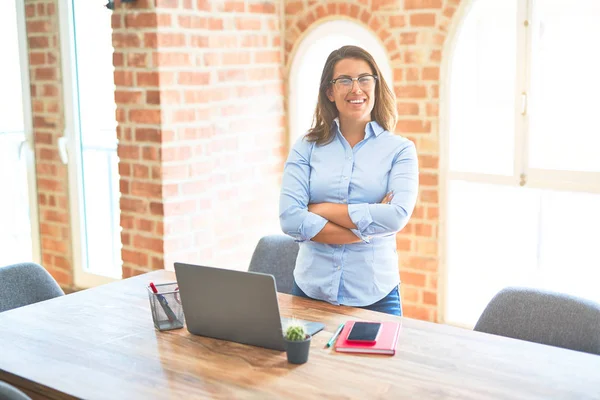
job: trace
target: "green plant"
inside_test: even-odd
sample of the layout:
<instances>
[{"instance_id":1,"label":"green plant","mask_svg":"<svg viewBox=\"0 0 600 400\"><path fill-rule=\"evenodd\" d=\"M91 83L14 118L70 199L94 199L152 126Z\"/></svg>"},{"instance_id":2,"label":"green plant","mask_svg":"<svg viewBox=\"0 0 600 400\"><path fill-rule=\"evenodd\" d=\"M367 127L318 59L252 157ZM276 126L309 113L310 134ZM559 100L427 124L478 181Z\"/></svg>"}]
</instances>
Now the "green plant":
<instances>
[{"instance_id":1,"label":"green plant","mask_svg":"<svg viewBox=\"0 0 600 400\"><path fill-rule=\"evenodd\" d=\"M289 341L302 341L306 339L307 334L306 329L303 323L299 321L295 320L291 320L287 325L285 331L285 338Z\"/></svg>"}]
</instances>

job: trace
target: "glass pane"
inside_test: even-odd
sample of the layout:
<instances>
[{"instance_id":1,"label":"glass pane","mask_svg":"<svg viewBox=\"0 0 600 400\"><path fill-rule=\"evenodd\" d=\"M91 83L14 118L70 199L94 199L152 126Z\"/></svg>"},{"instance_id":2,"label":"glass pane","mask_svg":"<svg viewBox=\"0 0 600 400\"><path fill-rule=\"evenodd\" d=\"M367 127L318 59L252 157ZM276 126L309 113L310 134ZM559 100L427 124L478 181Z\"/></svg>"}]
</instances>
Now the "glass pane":
<instances>
[{"instance_id":1,"label":"glass pane","mask_svg":"<svg viewBox=\"0 0 600 400\"><path fill-rule=\"evenodd\" d=\"M3 190L0 199L0 241L2 250L0 254L0 266L27 261L33 261L27 168L25 153L21 158L19 152L20 148L25 139L22 100L21 73L16 10L15 5L18 1L10 0L4 5L0 17L0 52L3 56L3 61L0 65L0 183Z\"/></svg>"},{"instance_id":2,"label":"glass pane","mask_svg":"<svg viewBox=\"0 0 600 400\"><path fill-rule=\"evenodd\" d=\"M453 54L450 79L449 112L449 166L452 171L484 173L512 176L514 158L515 106L517 35L517 0L481 0L474 2L461 27Z\"/></svg>"},{"instance_id":3,"label":"glass pane","mask_svg":"<svg viewBox=\"0 0 600 400\"><path fill-rule=\"evenodd\" d=\"M473 326L490 299L502 288L509 285L530 285L534 283L537 264L537 244L539 197L536 191L517 188L450 180L448 195L447 266L448 275L446 320L450 323Z\"/></svg>"},{"instance_id":4,"label":"glass pane","mask_svg":"<svg viewBox=\"0 0 600 400\"><path fill-rule=\"evenodd\" d=\"M0 124L0 183L3 188L3 193L0 197L0 241L2 250L0 254L0 266L33 260L32 245L27 169L25 157L19 158L19 148L25 137L23 132L2 133L2 127ZM0 122L4 113L0 109ZM0 86L2 83L2 77L0 77ZM16 60L10 58L7 60Z\"/></svg>"},{"instance_id":5,"label":"glass pane","mask_svg":"<svg viewBox=\"0 0 600 400\"><path fill-rule=\"evenodd\" d=\"M600 131L597 123L598 103L597 96L600 91L600 52L596 50L598 46L597 42L600 35L600 0L579 0L575 2L567 0L544 0L533 2L531 90L529 112L530 116L530 165L535 168L575 171L600 171L600 158L597 153L600 146Z\"/></svg>"},{"instance_id":6,"label":"glass pane","mask_svg":"<svg viewBox=\"0 0 600 400\"><path fill-rule=\"evenodd\" d=\"M541 254L539 286L549 289L588 298L600 302L600 291L598 286L600 281L600 207L600 194L546 191L542 195L542 222L540 232Z\"/></svg>"},{"instance_id":7,"label":"glass pane","mask_svg":"<svg viewBox=\"0 0 600 400\"><path fill-rule=\"evenodd\" d=\"M2 38L0 41L0 54L2 54L3 61L0 65L0 132L20 132L24 131L21 78L18 31L17 26L17 20L15 4L18 0L8 0L0 13L0 33Z\"/></svg>"},{"instance_id":8,"label":"glass pane","mask_svg":"<svg viewBox=\"0 0 600 400\"><path fill-rule=\"evenodd\" d=\"M85 242L87 246L88 272L112 277L121 277L122 271L119 214L119 184L115 111L113 70L112 59L113 49L112 44L111 11L105 8L86 1L73 1L75 28L75 47L77 71L77 85L79 100L79 115L81 131L83 190L84 194Z\"/></svg>"},{"instance_id":9,"label":"glass pane","mask_svg":"<svg viewBox=\"0 0 600 400\"><path fill-rule=\"evenodd\" d=\"M447 263L448 269L447 322L456 324L473 326L492 296L505 286L518 285L547 289L587 298L600 302L600 291L597 286L600 279L600 252L597 247L600 242L600 194L564 192L524 188L506 187L457 181L450 181L448 202Z\"/></svg>"}]
</instances>

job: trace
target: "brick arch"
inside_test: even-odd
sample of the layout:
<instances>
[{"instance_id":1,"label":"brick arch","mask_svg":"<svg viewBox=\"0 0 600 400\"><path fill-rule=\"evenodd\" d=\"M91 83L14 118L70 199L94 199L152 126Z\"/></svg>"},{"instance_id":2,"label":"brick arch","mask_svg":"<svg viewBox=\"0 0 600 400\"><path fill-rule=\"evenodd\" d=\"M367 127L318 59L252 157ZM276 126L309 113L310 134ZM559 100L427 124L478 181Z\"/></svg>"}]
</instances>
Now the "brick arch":
<instances>
[{"instance_id":1,"label":"brick arch","mask_svg":"<svg viewBox=\"0 0 600 400\"><path fill-rule=\"evenodd\" d=\"M386 22L384 18L373 15L370 9L362 4L352 4L336 2L327 4L316 4L305 9L301 14L297 15L292 25L286 28L285 43L285 59L286 65L290 62L290 57L295 51L301 42L302 36L311 28L322 23L333 20L337 17L344 17L362 25L371 30L374 35L382 42L383 46L389 53L388 55L390 59L398 56L397 45L387 45L386 40L393 43L393 39L390 40L391 35L386 31Z\"/></svg>"},{"instance_id":2,"label":"brick arch","mask_svg":"<svg viewBox=\"0 0 600 400\"><path fill-rule=\"evenodd\" d=\"M382 43L387 52L394 75L393 89L396 94L399 119L396 133L406 137L416 143L420 165L420 186L418 202L410 222L398 236L396 242L400 258L399 265L404 313L408 317L433 321L439 321L441 308L438 282L441 274L439 198L440 178L439 91L443 49L457 17L457 12L468 0L347 0L343 3L336 0L303 0L288 0L285 7L285 62L289 73L290 60L308 30L321 23L339 17L357 22L371 30Z\"/></svg>"}]
</instances>

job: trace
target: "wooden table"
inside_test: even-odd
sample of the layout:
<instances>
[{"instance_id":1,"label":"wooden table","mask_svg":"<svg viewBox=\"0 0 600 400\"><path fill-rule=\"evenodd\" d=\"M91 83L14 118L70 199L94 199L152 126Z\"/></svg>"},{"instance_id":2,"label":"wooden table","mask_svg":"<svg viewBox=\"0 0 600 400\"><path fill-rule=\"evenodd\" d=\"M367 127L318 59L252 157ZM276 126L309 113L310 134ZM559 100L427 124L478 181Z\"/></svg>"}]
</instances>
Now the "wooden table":
<instances>
[{"instance_id":1,"label":"wooden table","mask_svg":"<svg viewBox=\"0 0 600 400\"><path fill-rule=\"evenodd\" d=\"M314 337L308 363L298 366L287 363L285 353L192 335L186 329L164 332L154 330L145 287L149 281L164 282L175 280L173 272L157 271L148 274L87 290L0 314L0 378L17 386L35 398L135 399L170 398L240 398L359 399L382 398L434 399L445 398L468 399L600 399L600 356L593 355L499 337L448 326L386 315L360 309L333 306L326 303L279 294L281 315L323 321L328 328ZM323 347L336 327L349 318L369 320L397 320L403 323L395 356L344 354Z\"/></svg>"}]
</instances>

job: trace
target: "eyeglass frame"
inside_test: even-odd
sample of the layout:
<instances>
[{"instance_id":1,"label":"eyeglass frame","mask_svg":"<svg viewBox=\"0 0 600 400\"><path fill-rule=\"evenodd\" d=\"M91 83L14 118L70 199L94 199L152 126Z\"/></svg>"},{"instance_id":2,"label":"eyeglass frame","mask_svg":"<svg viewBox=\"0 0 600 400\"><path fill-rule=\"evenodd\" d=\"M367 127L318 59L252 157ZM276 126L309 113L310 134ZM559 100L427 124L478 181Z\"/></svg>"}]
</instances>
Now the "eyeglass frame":
<instances>
[{"instance_id":1,"label":"eyeglass frame","mask_svg":"<svg viewBox=\"0 0 600 400\"><path fill-rule=\"evenodd\" d=\"M349 91L354 85L354 81L356 81L360 89L361 87L359 81L359 79L369 76L374 78L376 84L378 80L378 76L374 74L364 74L354 78L347 76L343 75L337 78L330 80L330 84L336 85L334 84L339 80L344 79L348 79L352 81L352 83L350 87L349 86Z\"/></svg>"}]
</instances>

